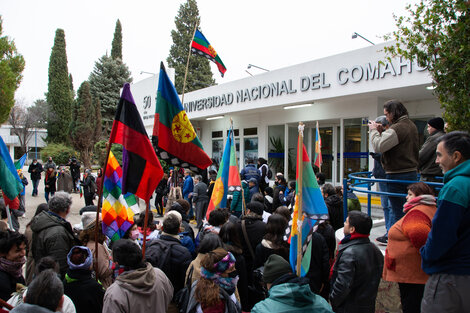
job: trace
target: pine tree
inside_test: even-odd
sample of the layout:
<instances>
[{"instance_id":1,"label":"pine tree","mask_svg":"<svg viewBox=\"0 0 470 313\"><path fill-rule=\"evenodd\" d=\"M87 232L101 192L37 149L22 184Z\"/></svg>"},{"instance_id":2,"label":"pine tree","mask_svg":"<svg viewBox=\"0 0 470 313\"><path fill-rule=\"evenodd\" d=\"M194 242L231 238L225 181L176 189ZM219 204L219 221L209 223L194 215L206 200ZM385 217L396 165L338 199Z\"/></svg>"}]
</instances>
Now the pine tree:
<instances>
[{"instance_id":1,"label":"pine tree","mask_svg":"<svg viewBox=\"0 0 470 313\"><path fill-rule=\"evenodd\" d=\"M125 82L132 82L131 74L127 66L119 60L115 60L110 57L105 55L96 62L93 72L89 75L90 89L92 97L100 101L101 109L102 123L103 127L109 127L104 131L109 133L114 118L120 95L120 90Z\"/></svg>"},{"instance_id":2,"label":"pine tree","mask_svg":"<svg viewBox=\"0 0 470 313\"><path fill-rule=\"evenodd\" d=\"M95 123L94 128L94 132L95 142L99 141L101 140L102 132L101 110L101 107L99 99L93 99L94 106L95 110L95 115L94 119Z\"/></svg>"},{"instance_id":3,"label":"pine tree","mask_svg":"<svg viewBox=\"0 0 470 313\"><path fill-rule=\"evenodd\" d=\"M119 18L116 23L114 36L113 39L112 44L111 55L112 59L117 60L123 60L122 51L122 29L121 24Z\"/></svg>"},{"instance_id":4,"label":"pine tree","mask_svg":"<svg viewBox=\"0 0 470 313\"><path fill-rule=\"evenodd\" d=\"M22 74L25 64L23 56L17 52L17 50L14 41L9 39L7 36L2 36L3 26L2 28L3 21L0 16L0 124L8 120L10 112L15 103L14 98L15 92L19 86L22 79Z\"/></svg>"},{"instance_id":5,"label":"pine tree","mask_svg":"<svg viewBox=\"0 0 470 313\"><path fill-rule=\"evenodd\" d=\"M178 93L182 93L187 60L190 45L194 31L194 26L200 20L199 15L199 11L195 0L187 0L187 2L181 5L179 9L178 14L175 19L176 30L172 30L171 34L173 41L173 45L171 46L169 55L167 59L168 66L175 69L175 86ZM209 62L206 58L195 56L190 57L185 93L207 87L215 84Z\"/></svg>"},{"instance_id":6,"label":"pine tree","mask_svg":"<svg viewBox=\"0 0 470 313\"><path fill-rule=\"evenodd\" d=\"M67 132L63 130L68 128L71 121L73 101L72 93L70 89L70 84L67 63L65 36L63 29L57 29L53 47L52 48L49 65L49 77L47 97L47 102L49 106L47 127L48 133L47 141L55 143L66 143L68 139Z\"/></svg>"},{"instance_id":7,"label":"pine tree","mask_svg":"<svg viewBox=\"0 0 470 313\"><path fill-rule=\"evenodd\" d=\"M95 133L95 108L92 102L92 98L90 92L90 85L87 81L83 82L78 90L78 94L74 109L74 116L73 121L71 124L71 141L74 148L80 152L80 158L86 167L90 167L91 163L91 153L96 142Z\"/></svg>"}]
</instances>

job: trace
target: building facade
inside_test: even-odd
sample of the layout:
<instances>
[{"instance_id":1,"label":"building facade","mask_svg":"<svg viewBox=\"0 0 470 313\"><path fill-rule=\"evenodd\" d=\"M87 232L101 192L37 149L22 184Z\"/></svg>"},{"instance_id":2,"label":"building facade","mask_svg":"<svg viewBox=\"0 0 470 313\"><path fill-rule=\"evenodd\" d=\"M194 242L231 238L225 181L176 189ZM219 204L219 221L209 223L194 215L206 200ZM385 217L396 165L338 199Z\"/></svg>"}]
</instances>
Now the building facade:
<instances>
[{"instance_id":1,"label":"building facade","mask_svg":"<svg viewBox=\"0 0 470 313\"><path fill-rule=\"evenodd\" d=\"M322 144L323 164L321 170L330 182L338 185L347 174L372 169L373 163L368 155L369 149L367 122L383 114L383 102L392 99L401 100L406 106L420 133L420 140L424 142L426 122L429 118L442 115L439 103L430 88L432 80L427 70L412 62L398 58L388 60L383 50L385 43L272 71L188 93L184 97L184 107L195 128L208 155L220 160L230 123L232 119L241 168L248 158L265 157L272 166L273 172L283 172L290 180L295 178L296 151L299 121L306 125L304 141L312 160L315 141L315 127L318 120ZM157 84L158 77L152 77L132 85L132 91L148 132L152 132Z\"/></svg>"}]
</instances>

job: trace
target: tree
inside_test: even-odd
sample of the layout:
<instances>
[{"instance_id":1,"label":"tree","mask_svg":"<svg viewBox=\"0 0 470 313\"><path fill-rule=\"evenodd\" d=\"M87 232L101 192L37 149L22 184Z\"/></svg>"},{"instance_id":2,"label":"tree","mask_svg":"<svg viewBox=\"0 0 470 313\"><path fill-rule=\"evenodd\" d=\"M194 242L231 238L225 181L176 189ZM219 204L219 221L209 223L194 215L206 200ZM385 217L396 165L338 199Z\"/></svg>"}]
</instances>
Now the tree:
<instances>
[{"instance_id":1,"label":"tree","mask_svg":"<svg viewBox=\"0 0 470 313\"><path fill-rule=\"evenodd\" d=\"M132 82L131 74L127 66L119 60L115 60L110 57L105 55L96 62L93 72L89 75L90 90L92 97L100 101L102 121L102 125L107 127L106 131L109 132L114 119L115 113L120 96L120 90L125 82Z\"/></svg>"},{"instance_id":2,"label":"tree","mask_svg":"<svg viewBox=\"0 0 470 313\"><path fill-rule=\"evenodd\" d=\"M112 59L117 60L123 60L122 51L122 29L121 24L119 18L116 22L115 31L112 43L111 55Z\"/></svg>"},{"instance_id":3,"label":"tree","mask_svg":"<svg viewBox=\"0 0 470 313\"><path fill-rule=\"evenodd\" d=\"M167 59L168 66L175 69L175 87L178 93L182 94L183 90L184 79L188 55L195 25L198 24L200 19L197 4L195 0L186 0L188 1L180 6L177 17L175 19L176 30L172 30L171 34L173 41L173 45L171 46L169 55ZM190 59L186 84L186 88L185 92L189 92L216 84L210 67L209 60L203 57L193 56Z\"/></svg>"},{"instance_id":4,"label":"tree","mask_svg":"<svg viewBox=\"0 0 470 313\"><path fill-rule=\"evenodd\" d=\"M101 107L99 99L94 99L95 116L94 117L95 124L94 131L95 142L96 142L101 140L102 132L101 110Z\"/></svg>"},{"instance_id":5,"label":"tree","mask_svg":"<svg viewBox=\"0 0 470 313\"><path fill-rule=\"evenodd\" d=\"M73 101L71 89L71 82L69 78L66 51L65 35L63 29L57 29L49 63L49 79L47 97L47 102L49 106L47 125L48 134L47 141L57 143L66 143L68 139L68 135L66 129L68 129L71 121Z\"/></svg>"},{"instance_id":6,"label":"tree","mask_svg":"<svg viewBox=\"0 0 470 313\"><path fill-rule=\"evenodd\" d=\"M91 156L96 139L95 136L95 125L96 127L95 114L96 110L92 102L92 98L90 92L90 85L87 81L83 82L78 90L78 94L75 106L73 111L74 115L71 125L71 142L73 146L80 154L80 158L83 162L86 168L90 168L91 164Z\"/></svg>"},{"instance_id":7,"label":"tree","mask_svg":"<svg viewBox=\"0 0 470 313\"><path fill-rule=\"evenodd\" d=\"M29 140L34 133L31 129L34 128L36 117L31 113L33 112L29 110L21 103L17 102L13 108L11 109L10 114L8 119L9 123L12 127L12 132L18 137L20 145L22 151L21 154L27 153L27 145Z\"/></svg>"},{"instance_id":8,"label":"tree","mask_svg":"<svg viewBox=\"0 0 470 313\"><path fill-rule=\"evenodd\" d=\"M444 118L448 124L449 130L470 130L470 80L468 79L470 71L470 47L469 43L470 33L470 2L465 0L423 0L415 6L408 5L406 10L410 13L410 17L395 17L396 25L398 30L385 38L396 40L395 44L384 49L392 56L402 56L409 60L416 60L420 66L427 67L433 78L434 92L438 97L444 111Z\"/></svg>"},{"instance_id":9,"label":"tree","mask_svg":"<svg viewBox=\"0 0 470 313\"><path fill-rule=\"evenodd\" d=\"M9 39L7 36L2 36L3 30L3 20L0 16L0 124L4 123L9 117L10 111L15 103L14 98L15 92L19 86L23 76L22 75L25 65L24 57L18 53L14 41Z\"/></svg>"},{"instance_id":10,"label":"tree","mask_svg":"<svg viewBox=\"0 0 470 313\"><path fill-rule=\"evenodd\" d=\"M35 101L33 106L27 108L31 115L35 117L35 119L33 127L40 128L45 128L47 127L48 105L46 101L42 99L39 99Z\"/></svg>"}]
</instances>

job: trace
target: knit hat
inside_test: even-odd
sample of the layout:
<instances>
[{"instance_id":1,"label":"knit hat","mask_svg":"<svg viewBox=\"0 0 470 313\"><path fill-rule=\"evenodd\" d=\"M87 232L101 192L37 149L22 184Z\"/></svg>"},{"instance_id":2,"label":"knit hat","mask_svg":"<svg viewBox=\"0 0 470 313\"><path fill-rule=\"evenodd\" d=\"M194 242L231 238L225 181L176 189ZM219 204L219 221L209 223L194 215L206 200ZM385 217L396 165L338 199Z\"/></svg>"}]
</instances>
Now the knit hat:
<instances>
[{"instance_id":1,"label":"knit hat","mask_svg":"<svg viewBox=\"0 0 470 313\"><path fill-rule=\"evenodd\" d=\"M96 212L85 212L82 214L81 221L81 229L84 230L91 228L95 225L96 221ZM99 215L99 219L101 222L101 212Z\"/></svg>"},{"instance_id":2,"label":"knit hat","mask_svg":"<svg viewBox=\"0 0 470 313\"><path fill-rule=\"evenodd\" d=\"M439 117L434 118L430 119L427 123L434 128L438 130L444 130L444 120L441 118Z\"/></svg>"},{"instance_id":3,"label":"knit hat","mask_svg":"<svg viewBox=\"0 0 470 313\"><path fill-rule=\"evenodd\" d=\"M257 184L257 182L258 182L256 178L252 177L253 178L250 178L248 182L251 182Z\"/></svg>"},{"instance_id":4,"label":"knit hat","mask_svg":"<svg viewBox=\"0 0 470 313\"><path fill-rule=\"evenodd\" d=\"M264 265L263 278L264 282L268 283L272 283L274 281L278 278L284 275L292 272L290 264L285 259L278 255L272 254L267 260Z\"/></svg>"},{"instance_id":5,"label":"knit hat","mask_svg":"<svg viewBox=\"0 0 470 313\"><path fill-rule=\"evenodd\" d=\"M71 270L86 270L90 269L93 261L92 253L91 253L90 249L84 246L74 246L70 251L67 256L67 262Z\"/></svg>"}]
</instances>

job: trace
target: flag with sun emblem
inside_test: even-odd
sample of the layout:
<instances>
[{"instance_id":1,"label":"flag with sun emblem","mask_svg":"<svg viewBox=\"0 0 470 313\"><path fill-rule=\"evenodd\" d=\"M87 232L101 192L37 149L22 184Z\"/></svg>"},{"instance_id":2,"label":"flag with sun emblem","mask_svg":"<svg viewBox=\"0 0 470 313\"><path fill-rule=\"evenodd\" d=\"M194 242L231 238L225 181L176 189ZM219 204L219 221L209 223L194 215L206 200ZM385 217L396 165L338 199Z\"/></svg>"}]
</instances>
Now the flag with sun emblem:
<instances>
[{"instance_id":1,"label":"flag with sun emblem","mask_svg":"<svg viewBox=\"0 0 470 313\"><path fill-rule=\"evenodd\" d=\"M233 134L233 129L230 129L217 176L211 198L206 213L206 218L209 219L210 212L217 208L225 208L227 204L227 199L228 191L234 191L236 190L241 191L241 183L238 166L237 167L236 153Z\"/></svg>"},{"instance_id":2,"label":"flag with sun emblem","mask_svg":"<svg viewBox=\"0 0 470 313\"><path fill-rule=\"evenodd\" d=\"M196 30L193 40L191 44L191 49L192 53L197 54L204 56L216 64L221 75L223 78L225 71L226 73L226 68L224 64L215 50L210 44L203 34L198 30Z\"/></svg>"},{"instance_id":3,"label":"flag with sun emblem","mask_svg":"<svg viewBox=\"0 0 470 313\"><path fill-rule=\"evenodd\" d=\"M162 62L161 64L156 102L156 109L152 140L158 156L172 166L176 166L189 169L196 173L205 169L213 163L208 155L204 152L203 147L186 113L183 108L175 88L168 76Z\"/></svg>"}]
</instances>

